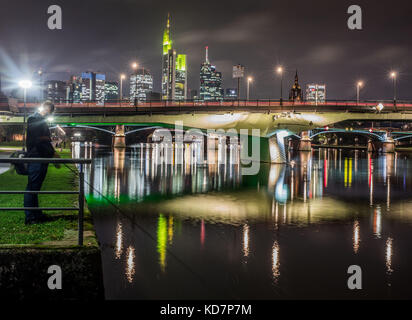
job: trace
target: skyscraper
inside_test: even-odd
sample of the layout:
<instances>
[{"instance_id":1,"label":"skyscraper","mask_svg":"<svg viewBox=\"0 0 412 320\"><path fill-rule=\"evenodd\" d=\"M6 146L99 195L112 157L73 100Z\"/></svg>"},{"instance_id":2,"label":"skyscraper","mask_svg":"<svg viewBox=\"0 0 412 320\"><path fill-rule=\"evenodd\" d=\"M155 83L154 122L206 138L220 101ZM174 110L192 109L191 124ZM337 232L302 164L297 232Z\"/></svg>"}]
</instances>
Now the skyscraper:
<instances>
[{"instance_id":1,"label":"skyscraper","mask_svg":"<svg viewBox=\"0 0 412 320\"><path fill-rule=\"evenodd\" d=\"M56 103L59 102L63 102L66 100L67 84L65 81L55 80L49 80L45 82L45 92L43 96L48 100L50 100Z\"/></svg>"},{"instance_id":2,"label":"skyscraper","mask_svg":"<svg viewBox=\"0 0 412 320\"><path fill-rule=\"evenodd\" d=\"M135 71L130 77L130 102L134 104L134 101L145 101L150 100L151 96L151 92L153 91L153 77L147 69L141 68Z\"/></svg>"},{"instance_id":3,"label":"skyscraper","mask_svg":"<svg viewBox=\"0 0 412 320\"><path fill-rule=\"evenodd\" d=\"M224 93L222 87L222 76L221 72L217 72L215 66L211 65L208 58L208 48L206 45L205 51L206 49L205 62L201 64L200 71L200 99L205 101L209 100L214 101L219 101L223 100Z\"/></svg>"},{"instance_id":4,"label":"skyscraper","mask_svg":"<svg viewBox=\"0 0 412 320\"><path fill-rule=\"evenodd\" d=\"M105 101L112 102L114 102L119 99L119 86L118 82L111 82L107 81L106 83L105 81Z\"/></svg>"},{"instance_id":5,"label":"skyscraper","mask_svg":"<svg viewBox=\"0 0 412 320\"><path fill-rule=\"evenodd\" d=\"M306 90L306 100L310 102L321 103L326 101L326 85L322 84L308 84Z\"/></svg>"},{"instance_id":6,"label":"skyscraper","mask_svg":"<svg viewBox=\"0 0 412 320\"><path fill-rule=\"evenodd\" d=\"M186 55L180 54L177 55L176 50L173 49L173 43L171 38L170 23L170 14L168 14L166 29L164 30L163 39L162 73L162 98L170 100L184 100L187 96L187 76Z\"/></svg>"},{"instance_id":7,"label":"skyscraper","mask_svg":"<svg viewBox=\"0 0 412 320\"><path fill-rule=\"evenodd\" d=\"M106 79L105 75L93 72L84 72L81 77L82 84L81 99L83 102L88 101L92 101L98 104L104 104L105 96L105 83Z\"/></svg>"}]
</instances>

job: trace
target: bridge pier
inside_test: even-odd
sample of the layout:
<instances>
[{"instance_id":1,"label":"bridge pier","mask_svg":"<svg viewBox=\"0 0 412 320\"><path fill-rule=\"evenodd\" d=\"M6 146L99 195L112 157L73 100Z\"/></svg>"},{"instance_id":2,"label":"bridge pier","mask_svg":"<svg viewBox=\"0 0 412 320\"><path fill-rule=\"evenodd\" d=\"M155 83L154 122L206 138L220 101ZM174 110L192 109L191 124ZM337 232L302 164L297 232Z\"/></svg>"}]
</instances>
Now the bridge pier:
<instances>
[{"instance_id":1,"label":"bridge pier","mask_svg":"<svg viewBox=\"0 0 412 320\"><path fill-rule=\"evenodd\" d=\"M309 134L309 131L302 131L301 136L301 140L299 146L299 151L310 151L312 150L311 141Z\"/></svg>"},{"instance_id":2,"label":"bridge pier","mask_svg":"<svg viewBox=\"0 0 412 320\"><path fill-rule=\"evenodd\" d=\"M385 141L383 143L383 152L386 153L394 153L395 151L395 142L393 138L391 137L387 137Z\"/></svg>"},{"instance_id":3,"label":"bridge pier","mask_svg":"<svg viewBox=\"0 0 412 320\"><path fill-rule=\"evenodd\" d=\"M276 134L270 137L271 138L260 137L260 162L263 162L275 164L282 164L287 163L286 152L284 137L280 136ZM249 143L249 148L251 148L251 143Z\"/></svg>"},{"instance_id":4,"label":"bridge pier","mask_svg":"<svg viewBox=\"0 0 412 320\"><path fill-rule=\"evenodd\" d=\"M126 147L125 136L125 130L124 125L116 125L115 134L113 137L113 147L116 148L124 148Z\"/></svg>"}]
</instances>

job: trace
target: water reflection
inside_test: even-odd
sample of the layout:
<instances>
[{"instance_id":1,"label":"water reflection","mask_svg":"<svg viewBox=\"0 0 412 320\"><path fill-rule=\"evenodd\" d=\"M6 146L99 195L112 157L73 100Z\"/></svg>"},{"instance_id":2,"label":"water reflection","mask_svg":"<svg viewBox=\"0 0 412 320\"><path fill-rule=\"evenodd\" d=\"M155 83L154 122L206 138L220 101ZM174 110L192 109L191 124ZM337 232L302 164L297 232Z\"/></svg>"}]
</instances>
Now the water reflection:
<instances>
[{"instance_id":1,"label":"water reflection","mask_svg":"<svg viewBox=\"0 0 412 320\"><path fill-rule=\"evenodd\" d=\"M100 240L110 252L111 259L126 266L127 285L138 293L141 284L148 296L169 298L180 297L228 297L233 287L243 297L273 298L277 293L274 287L285 287L298 297L303 283L312 285L309 291L313 294L340 297L349 293L334 291L343 280L328 277L332 274L341 274L352 261L354 254L368 265L374 266L369 277L381 284L379 270L386 270L392 280L401 274L401 269L393 273L392 261L394 232L402 233L403 237L411 237L402 227L412 224L412 200L408 191L412 186L412 179L407 175L412 162L406 156L374 155L359 151L325 150L292 154L290 165L262 165L258 176L241 176L238 164L232 162L229 149L226 158L222 153L216 156L216 163L206 165L197 155L196 147L188 145L168 150L161 146L140 145L135 148L110 152L95 152L94 162L87 170L88 180L93 187L88 187L88 203L98 223L96 229ZM192 277L187 287L179 281L193 276L187 269L201 275L216 290L205 292ZM122 291L109 283L110 297L122 297ZM397 252L409 252L408 241L401 246L397 243ZM320 285L304 276L305 270L313 270L313 276ZM166 162L183 156L184 165ZM282 246L282 273L280 269L280 242ZM135 280L135 268L143 277ZM387 294L377 289L373 294ZM114 210L110 203L115 203L118 210ZM322 261L327 267L320 266L318 261ZM381 258L385 249L385 261Z\"/></svg>"}]
</instances>

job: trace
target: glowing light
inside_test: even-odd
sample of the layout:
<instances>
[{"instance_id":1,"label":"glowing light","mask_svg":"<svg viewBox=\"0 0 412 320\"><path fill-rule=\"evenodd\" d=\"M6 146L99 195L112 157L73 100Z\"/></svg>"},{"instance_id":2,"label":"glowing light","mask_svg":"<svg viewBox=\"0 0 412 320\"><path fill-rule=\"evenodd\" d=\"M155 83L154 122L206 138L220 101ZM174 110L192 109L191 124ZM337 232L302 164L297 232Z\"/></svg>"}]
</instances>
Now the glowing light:
<instances>
[{"instance_id":1,"label":"glowing light","mask_svg":"<svg viewBox=\"0 0 412 320\"><path fill-rule=\"evenodd\" d=\"M248 257L249 253L249 227L248 225L244 225L243 228L243 252L245 257Z\"/></svg>"},{"instance_id":2,"label":"glowing light","mask_svg":"<svg viewBox=\"0 0 412 320\"><path fill-rule=\"evenodd\" d=\"M390 77L394 79L397 77L397 72L393 71L390 73Z\"/></svg>"},{"instance_id":3,"label":"glowing light","mask_svg":"<svg viewBox=\"0 0 412 320\"><path fill-rule=\"evenodd\" d=\"M131 65L132 69L137 70L138 66L139 65L135 62L134 61Z\"/></svg>"},{"instance_id":4,"label":"glowing light","mask_svg":"<svg viewBox=\"0 0 412 320\"><path fill-rule=\"evenodd\" d=\"M116 244L115 255L116 259L119 259L122 253L123 249L123 237L122 224L120 223L117 224L116 233Z\"/></svg>"},{"instance_id":5,"label":"glowing light","mask_svg":"<svg viewBox=\"0 0 412 320\"><path fill-rule=\"evenodd\" d=\"M379 103L376 108L380 113L384 108L384 105L381 103Z\"/></svg>"},{"instance_id":6,"label":"glowing light","mask_svg":"<svg viewBox=\"0 0 412 320\"><path fill-rule=\"evenodd\" d=\"M248 82L252 82L253 80L253 78L252 77L248 77L247 80Z\"/></svg>"},{"instance_id":7,"label":"glowing light","mask_svg":"<svg viewBox=\"0 0 412 320\"><path fill-rule=\"evenodd\" d=\"M126 276L129 283L132 283L134 277L135 271L135 250L133 247L129 246L127 250L127 257Z\"/></svg>"},{"instance_id":8,"label":"glowing light","mask_svg":"<svg viewBox=\"0 0 412 320\"><path fill-rule=\"evenodd\" d=\"M283 72L283 68L284 67L280 66L276 68L278 69L276 70L278 74L282 74Z\"/></svg>"},{"instance_id":9,"label":"glowing light","mask_svg":"<svg viewBox=\"0 0 412 320\"><path fill-rule=\"evenodd\" d=\"M387 273L389 274L393 272L392 265L393 246L393 239L389 237L386 242L386 261Z\"/></svg>"},{"instance_id":10,"label":"glowing light","mask_svg":"<svg viewBox=\"0 0 412 320\"><path fill-rule=\"evenodd\" d=\"M357 85L359 88L363 87L364 84L363 81L359 81L357 84Z\"/></svg>"},{"instance_id":11,"label":"glowing light","mask_svg":"<svg viewBox=\"0 0 412 320\"><path fill-rule=\"evenodd\" d=\"M357 220L354 222L353 233L353 249L355 254L358 252L360 243L360 228L359 223Z\"/></svg>"},{"instance_id":12,"label":"glowing light","mask_svg":"<svg viewBox=\"0 0 412 320\"><path fill-rule=\"evenodd\" d=\"M42 106L41 106L38 108L38 112L43 112L44 111L44 107Z\"/></svg>"},{"instance_id":13,"label":"glowing light","mask_svg":"<svg viewBox=\"0 0 412 320\"><path fill-rule=\"evenodd\" d=\"M47 118L48 123L49 122L53 122L54 121L54 117L51 117L51 116Z\"/></svg>"},{"instance_id":14,"label":"glowing light","mask_svg":"<svg viewBox=\"0 0 412 320\"><path fill-rule=\"evenodd\" d=\"M277 282L278 279L280 275L280 270L279 251L279 246L277 241L275 241L272 248L272 274L275 282Z\"/></svg>"},{"instance_id":15,"label":"glowing light","mask_svg":"<svg viewBox=\"0 0 412 320\"><path fill-rule=\"evenodd\" d=\"M125 74L121 74L120 77L123 81L126 77L126 75Z\"/></svg>"},{"instance_id":16,"label":"glowing light","mask_svg":"<svg viewBox=\"0 0 412 320\"><path fill-rule=\"evenodd\" d=\"M29 80L20 80L22 81L18 81L20 82L18 83L20 87L24 89L28 89L32 87L32 82Z\"/></svg>"}]
</instances>

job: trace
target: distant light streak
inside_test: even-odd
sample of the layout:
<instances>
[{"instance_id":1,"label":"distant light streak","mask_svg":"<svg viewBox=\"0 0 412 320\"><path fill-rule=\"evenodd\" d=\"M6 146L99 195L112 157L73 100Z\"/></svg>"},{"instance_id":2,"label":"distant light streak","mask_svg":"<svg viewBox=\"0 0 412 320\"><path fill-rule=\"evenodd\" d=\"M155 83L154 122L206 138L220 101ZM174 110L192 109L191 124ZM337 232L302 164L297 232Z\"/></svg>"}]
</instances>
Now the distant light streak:
<instances>
[{"instance_id":1,"label":"distant light streak","mask_svg":"<svg viewBox=\"0 0 412 320\"><path fill-rule=\"evenodd\" d=\"M355 255L358 252L360 243L360 226L358 221L356 220L355 219L353 230L353 247Z\"/></svg>"},{"instance_id":2,"label":"distant light streak","mask_svg":"<svg viewBox=\"0 0 412 320\"><path fill-rule=\"evenodd\" d=\"M374 210L373 223L373 229L374 235L378 238L382 237L381 236L381 209L382 208L378 207Z\"/></svg>"},{"instance_id":3,"label":"distant light streak","mask_svg":"<svg viewBox=\"0 0 412 320\"><path fill-rule=\"evenodd\" d=\"M279 251L279 246L277 241L275 241L272 248L272 274L275 282L277 282L280 275L280 270Z\"/></svg>"},{"instance_id":4,"label":"distant light streak","mask_svg":"<svg viewBox=\"0 0 412 320\"><path fill-rule=\"evenodd\" d=\"M127 259L126 276L129 283L132 283L135 273L135 250L133 247L129 246L127 250Z\"/></svg>"},{"instance_id":5,"label":"distant light streak","mask_svg":"<svg viewBox=\"0 0 412 320\"><path fill-rule=\"evenodd\" d=\"M249 253L249 227L248 225L244 225L243 228L243 252L245 257L248 257Z\"/></svg>"},{"instance_id":6,"label":"distant light streak","mask_svg":"<svg viewBox=\"0 0 412 320\"><path fill-rule=\"evenodd\" d=\"M120 222L117 224L116 233L116 249L115 253L116 259L119 259L121 256L123 249L123 234L122 225Z\"/></svg>"},{"instance_id":7,"label":"distant light streak","mask_svg":"<svg viewBox=\"0 0 412 320\"><path fill-rule=\"evenodd\" d=\"M393 272L392 265L393 246L393 239L389 237L386 242L386 261L387 273L390 274Z\"/></svg>"}]
</instances>

